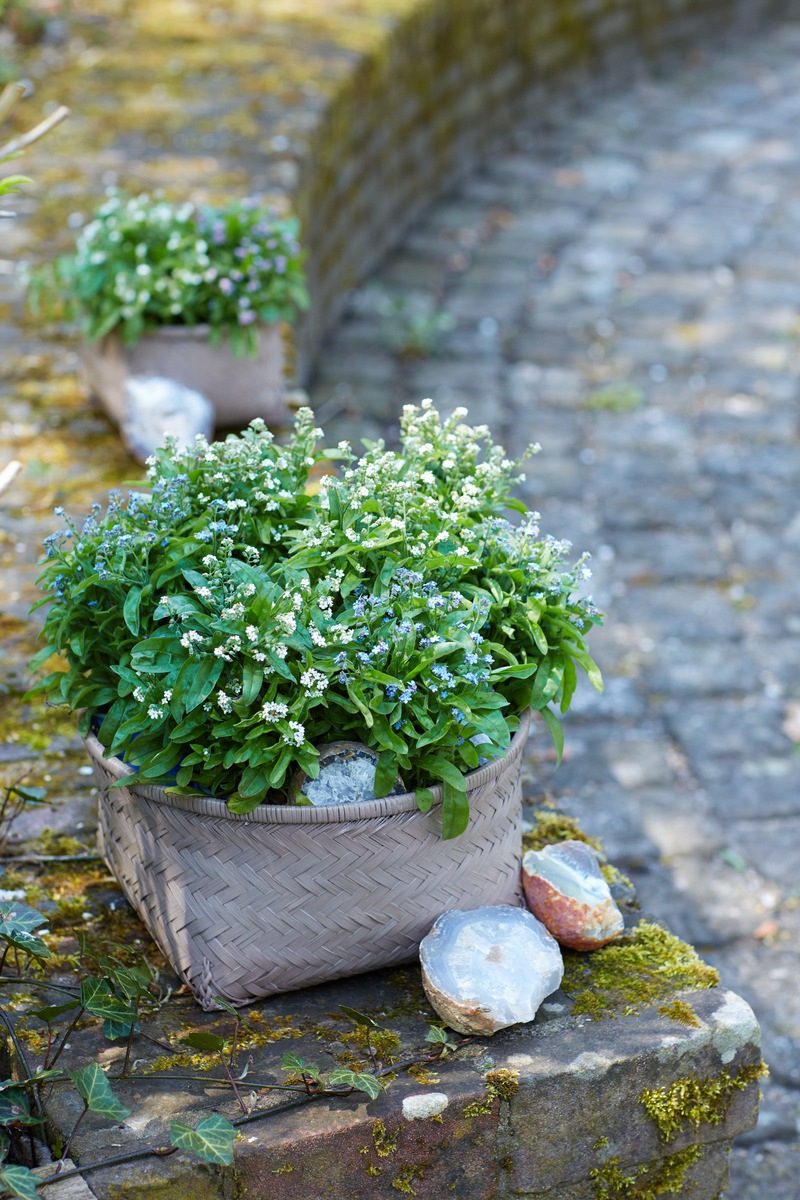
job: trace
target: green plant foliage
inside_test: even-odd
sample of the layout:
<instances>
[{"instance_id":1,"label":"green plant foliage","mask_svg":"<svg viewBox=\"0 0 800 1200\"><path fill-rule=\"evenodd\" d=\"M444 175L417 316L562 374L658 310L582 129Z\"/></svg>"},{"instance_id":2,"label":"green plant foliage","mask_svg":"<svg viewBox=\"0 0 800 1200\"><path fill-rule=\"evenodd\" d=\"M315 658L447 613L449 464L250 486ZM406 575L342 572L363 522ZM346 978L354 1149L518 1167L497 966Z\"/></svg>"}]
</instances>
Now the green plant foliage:
<instances>
[{"instance_id":1,"label":"green plant foliage","mask_svg":"<svg viewBox=\"0 0 800 1200\"><path fill-rule=\"evenodd\" d=\"M237 1134L235 1127L219 1114L215 1114L201 1120L195 1130L177 1121L170 1122L170 1137L172 1145L180 1149L187 1150L203 1161L223 1165L231 1165L233 1161L233 1142Z\"/></svg>"},{"instance_id":2,"label":"green plant foliage","mask_svg":"<svg viewBox=\"0 0 800 1200\"><path fill-rule=\"evenodd\" d=\"M401 427L401 454L371 444L357 461L345 442L335 451L318 451L311 412L302 409L289 445L278 447L261 422L219 444L160 450L149 471L148 490L113 496L106 515L97 507L83 524L46 539L48 560L41 581L51 596L38 665L58 651L69 667L45 677L39 687L55 701L83 711L82 730L94 727L110 755L123 755L145 782L227 798L232 811L246 813L262 802L286 799L295 770L317 775L319 744L343 738L365 742L380 753L375 790L386 795L399 772L419 793L420 808L431 807L430 784L442 785L442 835L459 835L468 822L465 774L478 767L477 733L490 739L479 750L487 759L504 754L522 711L539 710L560 746L561 728L554 708L567 711L581 668L597 689L603 685L583 639L598 615L590 599L579 596L588 571L584 557L567 567L568 544L541 535L533 513L514 526L500 514L524 508L510 496L521 467L492 442L487 428L465 425L463 408L444 421L427 400L421 408L406 406ZM306 494L308 472L321 458L346 458L343 474L323 476L315 493Z\"/></svg>"},{"instance_id":3,"label":"green plant foliage","mask_svg":"<svg viewBox=\"0 0 800 1200\"><path fill-rule=\"evenodd\" d=\"M92 341L116 330L126 344L134 344L146 331L169 325L209 325L212 344L228 336L234 353L257 352L259 323L290 320L308 304L296 220L279 218L247 201L235 202L218 209L186 203L178 205L144 194L127 199L113 190L77 238L75 252L58 260L32 277L30 296L34 309L63 305L64 315L81 316L85 335Z\"/></svg>"},{"instance_id":4,"label":"green plant foliage","mask_svg":"<svg viewBox=\"0 0 800 1200\"><path fill-rule=\"evenodd\" d=\"M372 1099L376 1099L383 1090L383 1085L375 1075L365 1072L356 1072L343 1068L338 1068L328 1074L326 1078L329 1085L334 1088L343 1087L349 1088L366 1093Z\"/></svg>"},{"instance_id":5,"label":"green plant foliage","mask_svg":"<svg viewBox=\"0 0 800 1200\"><path fill-rule=\"evenodd\" d=\"M10 1196L22 1200L37 1200L37 1190L42 1182L29 1168L19 1165L5 1163L0 1168L0 1184Z\"/></svg>"},{"instance_id":6,"label":"green plant foliage","mask_svg":"<svg viewBox=\"0 0 800 1200\"><path fill-rule=\"evenodd\" d=\"M0 938L8 945L38 959L47 959L51 954L43 940L31 932L46 923L46 918L34 909L14 901L0 901Z\"/></svg>"},{"instance_id":7,"label":"green plant foliage","mask_svg":"<svg viewBox=\"0 0 800 1200\"><path fill-rule=\"evenodd\" d=\"M130 1114L130 1110L123 1105L115 1095L107 1078L99 1064L93 1063L76 1071L70 1071L69 1075L88 1109L95 1114L117 1121L122 1121Z\"/></svg>"}]
</instances>

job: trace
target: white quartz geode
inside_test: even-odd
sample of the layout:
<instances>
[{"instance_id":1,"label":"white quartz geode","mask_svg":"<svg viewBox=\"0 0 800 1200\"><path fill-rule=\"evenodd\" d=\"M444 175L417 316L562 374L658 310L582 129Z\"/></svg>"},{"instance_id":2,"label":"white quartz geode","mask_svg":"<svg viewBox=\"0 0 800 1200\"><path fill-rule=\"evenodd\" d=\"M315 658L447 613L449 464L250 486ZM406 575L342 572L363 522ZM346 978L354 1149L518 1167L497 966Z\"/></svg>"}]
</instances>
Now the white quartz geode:
<instances>
[{"instance_id":1,"label":"white quartz geode","mask_svg":"<svg viewBox=\"0 0 800 1200\"><path fill-rule=\"evenodd\" d=\"M449 1027L463 1034L490 1035L513 1024L532 1020L542 1001L559 987L565 971L559 945L538 919L524 909L503 904L468 910L449 910L437 919L420 946L423 985L431 1005Z\"/></svg>"},{"instance_id":2,"label":"white quartz geode","mask_svg":"<svg viewBox=\"0 0 800 1200\"><path fill-rule=\"evenodd\" d=\"M299 770L292 781L296 802L307 803L318 808L375 799L374 785L379 756L377 751L359 742L340 741L319 745L319 773L315 780ZM398 776L389 795L402 794L405 789L402 779Z\"/></svg>"},{"instance_id":3,"label":"white quartz geode","mask_svg":"<svg viewBox=\"0 0 800 1200\"><path fill-rule=\"evenodd\" d=\"M523 857L522 874L523 890L530 909L561 944L576 950L587 951L601 947L620 935L624 928L623 917L612 897L608 885L601 872L596 854L589 845L576 839L544 846L540 851L529 850Z\"/></svg>"}]
</instances>

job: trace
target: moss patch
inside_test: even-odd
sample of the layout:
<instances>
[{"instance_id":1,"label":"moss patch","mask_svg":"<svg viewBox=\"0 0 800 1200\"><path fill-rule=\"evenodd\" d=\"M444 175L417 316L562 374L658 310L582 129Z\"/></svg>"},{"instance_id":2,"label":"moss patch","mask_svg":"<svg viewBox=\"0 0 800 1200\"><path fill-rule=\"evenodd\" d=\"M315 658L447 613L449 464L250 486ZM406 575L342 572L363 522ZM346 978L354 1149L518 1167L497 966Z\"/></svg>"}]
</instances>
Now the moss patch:
<instances>
[{"instance_id":1,"label":"moss patch","mask_svg":"<svg viewBox=\"0 0 800 1200\"><path fill-rule=\"evenodd\" d=\"M659 1015L688 1027L699 1028L703 1025L689 1004L677 998L670 1003L659 1006L658 1011Z\"/></svg>"},{"instance_id":2,"label":"moss patch","mask_svg":"<svg viewBox=\"0 0 800 1200\"><path fill-rule=\"evenodd\" d=\"M589 954L564 951L565 973L562 988L574 998L573 1012L598 1018L620 1010L627 1015L635 1014L640 1007L668 999L675 990L714 988L720 981L716 970L703 962L692 947L661 927L646 920L641 922L617 941Z\"/></svg>"},{"instance_id":3,"label":"moss patch","mask_svg":"<svg viewBox=\"0 0 800 1200\"><path fill-rule=\"evenodd\" d=\"M473 1101L465 1106L463 1112L464 1117L471 1118L490 1114L494 1111L495 1101L501 1100L510 1101L516 1093L519 1087L519 1072L514 1069L500 1069L489 1070L484 1076L485 1092L483 1099Z\"/></svg>"},{"instance_id":4,"label":"moss patch","mask_svg":"<svg viewBox=\"0 0 800 1200\"><path fill-rule=\"evenodd\" d=\"M524 833L522 838L523 852L531 850L541 850L544 846L568 840L576 840L586 843L598 852L602 852L602 846L597 840L585 834L576 820L560 812L544 809L536 809L533 814L533 828L528 832Z\"/></svg>"},{"instance_id":5,"label":"moss patch","mask_svg":"<svg viewBox=\"0 0 800 1200\"><path fill-rule=\"evenodd\" d=\"M612 1158L601 1167L590 1169L596 1200L656 1200L660 1197L679 1194L682 1189L686 1172L702 1155L702 1148L696 1145L652 1163L631 1168L625 1173L620 1169L618 1157Z\"/></svg>"},{"instance_id":6,"label":"moss patch","mask_svg":"<svg viewBox=\"0 0 800 1200\"><path fill-rule=\"evenodd\" d=\"M657 1126L662 1140L668 1144L687 1124L697 1131L701 1124L719 1125L725 1120L736 1092L744 1089L767 1073L765 1063L742 1066L734 1076L724 1068L718 1076L699 1079L690 1076L676 1080L666 1089L644 1089L639 1098L648 1114Z\"/></svg>"}]
</instances>

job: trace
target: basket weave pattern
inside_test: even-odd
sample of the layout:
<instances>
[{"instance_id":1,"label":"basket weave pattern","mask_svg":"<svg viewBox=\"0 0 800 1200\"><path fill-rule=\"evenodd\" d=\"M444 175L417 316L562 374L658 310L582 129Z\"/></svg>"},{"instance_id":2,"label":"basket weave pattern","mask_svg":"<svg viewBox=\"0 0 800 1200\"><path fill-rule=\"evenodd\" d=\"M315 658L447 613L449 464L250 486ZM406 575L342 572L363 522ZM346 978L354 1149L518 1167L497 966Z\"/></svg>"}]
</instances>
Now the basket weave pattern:
<instances>
[{"instance_id":1,"label":"basket weave pattern","mask_svg":"<svg viewBox=\"0 0 800 1200\"><path fill-rule=\"evenodd\" d=\"M249 815L232 815L223 801L209 798L172 796L157 787L135 784L136 773L118 759L105 759L102 746L93 735L85 740L101 790L98 839L101 852L157 944L205 1009L217 1008L214 995L243 1006L266 996L408 960L435 919L446 909L503 903L520 904L521 809L520 761L529 726L525 717L505 757L471 773L468 782L471 817L467 831L451 842L440 839L439 789L430 813L419 812L413 793L325 808L262 805ZM108 790L110 783L130 775L131 785Z\"/></svg>"}]
</instances>

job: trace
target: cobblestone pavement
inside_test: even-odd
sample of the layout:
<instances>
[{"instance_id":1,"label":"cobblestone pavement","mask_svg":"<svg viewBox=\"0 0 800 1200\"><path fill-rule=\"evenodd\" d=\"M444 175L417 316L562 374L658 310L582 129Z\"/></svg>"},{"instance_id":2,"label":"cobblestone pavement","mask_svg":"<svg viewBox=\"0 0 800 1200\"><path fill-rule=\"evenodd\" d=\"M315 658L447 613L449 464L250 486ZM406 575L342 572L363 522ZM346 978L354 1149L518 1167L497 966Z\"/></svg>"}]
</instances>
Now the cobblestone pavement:
<instances>
[{"instance_id":1,"label":"cobblestone pavement","mask_svg":"<svg viewBox=\"0 0 800 1200\"><path fill-rule=\"evenodd\" d=\"M547 128L519 131L515 144L417 225L371 287L358 295L326 349L310 396L330 436L392 436L400 404L431 394L443 408L465 403L517 452L533 439L544 446L525 483L525 499L542 511L544 528L593 551L596 595L608 624L592 638L608 682L604 697L581 692L567 724L568 757L556 773L542 737L534 746L529 789L549 794L605 840L611 858L634 876L644 905L689 939L755 1007L762 1024L770 1073L760 1127L735 1151L729 1200L797 1200L800 1101L800 756L800 462L797 371L800 364L800 25L787 25L739 50L694 61L680 74L577 111L549 112ZM5 327L0 342L18 349L0 404L5 442L28 463L27 479L4 497L2 561L13 590L4 599L0 683L18 687L32 636L26 620L38 540L54 502L77 505L134 471L102 417L88 412L75 389L72 349ZM53 827L74 829L90 802L70 760L74 741L57 728L44 776L68 805L52 810ZM15 734L0 738L0 761L21 770L34 750ZM437 306L455 323L437 333ZM432 345L434 351L418 358L396 352Z\"/></svg>"},{"instance_id":2,"label":"cobblestone pavement","mask_svg":"<svg viewBox=\"0 0 800 1200\"><path fill-rule=\"evenodd\" d=\"M753 1004L761 1021L770 1075L759 1129L734 1154L730 1200L798 1196L800 1089L800 435L798 399L800 352L800 26L793 24L738 52L697 62L672 81L649 83L539 132L520 131L514 147L427 215L355 305L325 352L311 400L326 425L361 423L367 436L380 433L401 402L430 395L443 407L464 403L518 451L534 439L544 446L525 483L526 500L543 513L543 528L594 551L595 594L608 621L594 641L608 684L600 699L587 688L567 722L567 759L555 773L541 741L531 779L604 839L613 859L634 876L644 907L667 918ZM437 339L438 353L416 361L386 355L386 341L413 344L433 328L430 316L413 327L407 315L435 301L458 321ZM405 300L395 318L377 315L394 298Z\"/></svg>"}]
</instances>

